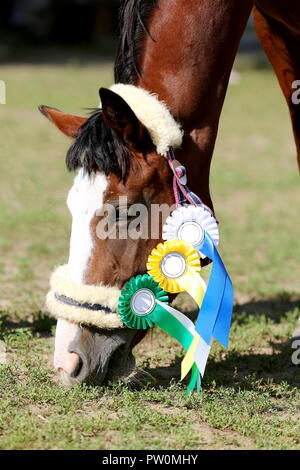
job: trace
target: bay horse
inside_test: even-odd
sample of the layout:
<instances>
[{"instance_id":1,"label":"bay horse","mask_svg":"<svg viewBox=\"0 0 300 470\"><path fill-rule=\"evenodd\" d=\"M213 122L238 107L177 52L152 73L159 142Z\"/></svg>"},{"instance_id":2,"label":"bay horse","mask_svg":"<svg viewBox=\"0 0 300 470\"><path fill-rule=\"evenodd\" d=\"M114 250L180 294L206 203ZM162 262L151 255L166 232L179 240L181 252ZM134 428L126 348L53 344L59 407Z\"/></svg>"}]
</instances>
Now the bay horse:
<instances>
[{"instance_id":1,"label":"bay horse","mask_svg":"<svg viewBox=\"0 0 300 470\"><path fill-rule=\"evenodd\" d=\"M289 108L300 165L300 106L293 103L294 83L300 76L300 5L297 0L287 2L266 0L253 1L225 0L124 0L120 9L120 40L114 70L116 83L131 84L154 93L168 108L184 132L182 145L176 152L176 158L186 167L189 186L213 212L209 186L210 166L217 134L219 120L233 64L241 38L252 10L257 34L277 76ZM128 196L129 205L138 202L148 205L166 203L171 206L174 202L171 173L167 161L158 154L145 127L125 101L111 90L101 89L102 109L97 110L88 118L70 115L48 106L41 106L39 110L65 134L75 139L67 155L67 165L70 170L80 169L73 186L69 205L73 218L69 264L69 275L73 281L86 286L103 285L121 289L127 280L139 273L144 273L147 258L151 250L161 239L161 232L157 239L121 240L100 240L95 234L98 220L97 209L107 201L114 205L120 195ZM67 321L60 318L57 325L55 356L56 368L60 370L62 381L68 384L85 382L99 384L106 380L128 375L134 368L133 348L146 333L125 328L110 330Z\"/></svg>"}]
</instances>

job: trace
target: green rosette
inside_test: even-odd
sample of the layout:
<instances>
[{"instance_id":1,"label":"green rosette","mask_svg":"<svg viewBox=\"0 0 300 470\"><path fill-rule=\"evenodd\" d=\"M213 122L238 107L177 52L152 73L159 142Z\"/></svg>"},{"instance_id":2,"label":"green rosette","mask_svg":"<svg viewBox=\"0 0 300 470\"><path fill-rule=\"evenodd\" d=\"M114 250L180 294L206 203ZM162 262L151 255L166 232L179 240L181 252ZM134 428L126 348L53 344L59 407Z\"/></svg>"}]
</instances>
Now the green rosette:
<instances>
[{"instance_id":1,"label":"green rosette","mask_svg":"<svg viewBox=\"0 0 300 470\"><path fill-rule=\"evenodd\" d=\"M183 319L185 316L180 312L174 309L168 305L168 295L149 274L143 274L130 279L122 290L120 295L118 309L122 320L127 327L134 329L145 329L150 328L156 325L176 339L184 348L187 352L191 344L194 336L192 332L186 327L186 323ZM193 365L189 386L188 384L187 394L190 394L197 384L198 392L200 388L200 374L195 362Z\"/></svg>"},{"instance_id":2,"label":"green rosette","mask_svg":"<svg viewBox=\"0 0 300 470\"><path fill-rule=\"evenodd\" d=\"M157 282L153 280L153 278L147 274L142 275L138 275L127 282L121 292L119 300L118 310L122 320L127 327L134 329L146 329L155 325L152 314L156 306L156 300L168 304L168 295L164 290L160 288Z\"/></svg>"}]
</instances>

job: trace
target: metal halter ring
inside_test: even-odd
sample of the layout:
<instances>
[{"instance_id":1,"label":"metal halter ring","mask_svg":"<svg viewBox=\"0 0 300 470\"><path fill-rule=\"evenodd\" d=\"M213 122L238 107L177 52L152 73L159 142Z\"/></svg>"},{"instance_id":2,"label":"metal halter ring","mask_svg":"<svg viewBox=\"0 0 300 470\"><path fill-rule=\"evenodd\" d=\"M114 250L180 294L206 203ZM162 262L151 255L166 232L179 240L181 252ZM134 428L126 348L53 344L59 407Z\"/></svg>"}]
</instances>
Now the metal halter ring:
<instances>
[{"instance_id":1,"label":"metal halter ring","mask_svg":"<svg viewBox=\"0 0 300 470\"><path fill-rule=\"evenodd\" d=\"M170 165L173 172L178 182L185 186L187 183L186 169L185 168L179 161L175 160L173 160Z\"/></svg>"}]
</instances>

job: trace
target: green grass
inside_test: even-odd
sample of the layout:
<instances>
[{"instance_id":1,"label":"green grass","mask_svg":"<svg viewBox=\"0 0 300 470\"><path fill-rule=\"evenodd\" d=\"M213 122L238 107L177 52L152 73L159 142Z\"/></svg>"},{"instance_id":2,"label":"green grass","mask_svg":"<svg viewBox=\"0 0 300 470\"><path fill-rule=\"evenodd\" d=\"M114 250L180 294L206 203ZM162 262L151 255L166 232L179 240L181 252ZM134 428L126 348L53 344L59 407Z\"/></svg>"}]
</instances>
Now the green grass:
<instances>
[{"instance_id":1,"label":"green grass","mask_svg":"<svg viewBox=\"0 0 300 470\"><path fill-rule=\"evenodd\" d=\"M274 74L268 67L253 67L253 62L238 60L235 68L243 73L240 84L229 88L223 112L211 173L212 194L221 229L221 252L234 284L236 299L228 352L214 343L200 396L185 397L185 384L179 382L182 351L173 339L157 329L136 348L138 367L151 374L155 380L145 379L138 387L126 382L102 387L61 387L52 366L54 322L45 315L44 300L51 268L67 260L71 218L64 202L73 177L65 171L64 158L70 140L59 134L37 111L38 104L46 104L79 114L98 104L98 88L112 83L112 64L80 66L80 62L71 61L64 66L24 64L2 66L0 79L5 80L7 87L7 105L0 107L1 137L0 184L0 339L5 342L7 362L0 367L0 449L15 449L280 449L299 449L300 372L291 362L292 351L290 338L299 316L299 258L300 252L298 222L300 192L294 144L287 110ZM186 311L194 309L187 296L176 299L176 305Z\"/></svg>"}]
</instances>

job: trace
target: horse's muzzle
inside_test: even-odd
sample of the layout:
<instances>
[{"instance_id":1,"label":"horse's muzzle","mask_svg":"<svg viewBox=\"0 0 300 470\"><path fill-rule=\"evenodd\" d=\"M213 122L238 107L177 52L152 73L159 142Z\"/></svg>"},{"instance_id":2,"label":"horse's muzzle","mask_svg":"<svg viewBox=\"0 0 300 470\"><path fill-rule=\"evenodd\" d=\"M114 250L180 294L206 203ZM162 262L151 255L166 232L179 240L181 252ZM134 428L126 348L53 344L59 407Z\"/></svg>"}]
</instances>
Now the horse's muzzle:
<instances>
[{"instance_id":1,"label":"horse's muzzle","mask_svg":"<svg viewBox=\"0 0 300 470\"><path fill-rule=\"evenodd\" d=\"M59 372L62 383L66 385L72 385L78 383L86 383L92 385L100 385L105 381L112 381L123 377L127 377L133 370L135 366L135 362L132 352L133 339L137 332L126 328L111 331L101 330L97 328L81 327L75 324L59 318L56 332L54 365Z\"/></svg>"}]
</instances>

